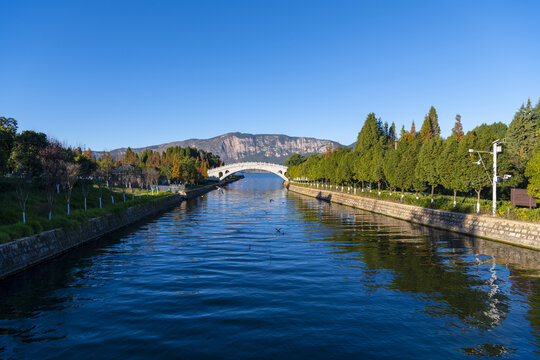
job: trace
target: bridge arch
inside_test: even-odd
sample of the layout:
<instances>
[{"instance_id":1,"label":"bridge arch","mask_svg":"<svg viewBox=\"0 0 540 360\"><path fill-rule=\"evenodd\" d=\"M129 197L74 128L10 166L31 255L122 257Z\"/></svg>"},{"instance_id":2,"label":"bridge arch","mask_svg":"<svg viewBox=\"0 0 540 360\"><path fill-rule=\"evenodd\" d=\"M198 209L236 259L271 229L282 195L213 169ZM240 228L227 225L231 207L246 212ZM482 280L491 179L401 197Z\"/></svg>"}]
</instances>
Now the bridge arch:
<instances>
[{"instance_id":1,"label":"bridge arch","mask_svg":"<svg viewBox=\"0 0 540 360\"><path fill-rule=\"evenodd\" d=\"M261 162L242 162L238 163L235 163L208 170L207 173L209 178L213 178L221 180L235 173L248 170L259 170L272 173L282 178L283 180L288 181L288 179L285 175L288 168L285 166L277 164Z\"/></svg>"}]
</instances>

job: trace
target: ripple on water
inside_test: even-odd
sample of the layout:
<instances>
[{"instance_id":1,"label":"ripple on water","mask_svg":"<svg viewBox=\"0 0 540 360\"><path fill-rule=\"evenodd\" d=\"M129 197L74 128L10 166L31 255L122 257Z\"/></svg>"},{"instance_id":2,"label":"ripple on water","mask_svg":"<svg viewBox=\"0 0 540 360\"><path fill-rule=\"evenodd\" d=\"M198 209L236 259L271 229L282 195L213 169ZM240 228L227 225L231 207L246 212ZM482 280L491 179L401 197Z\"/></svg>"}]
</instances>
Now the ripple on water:
<instances>
[{"instance_id":1,"label":"ripple on water","mask_svg":"<svg viewBox=\"0 0 540 360\"><path fill-rule=\"evenodd\" d=\"M262 174L248 174L245 179L226 187L224 193L214 192L189 202L152 220L77 249L62 257L0 283L0 358L153 358L323 358L434 359L504 357L525 359L538 357L540 342L540 288L537 277L527 276L540 268L540 255L526 250L427 228L374 214L288 193L282 186L278 177Z\"/></svg>"}]
</instances>

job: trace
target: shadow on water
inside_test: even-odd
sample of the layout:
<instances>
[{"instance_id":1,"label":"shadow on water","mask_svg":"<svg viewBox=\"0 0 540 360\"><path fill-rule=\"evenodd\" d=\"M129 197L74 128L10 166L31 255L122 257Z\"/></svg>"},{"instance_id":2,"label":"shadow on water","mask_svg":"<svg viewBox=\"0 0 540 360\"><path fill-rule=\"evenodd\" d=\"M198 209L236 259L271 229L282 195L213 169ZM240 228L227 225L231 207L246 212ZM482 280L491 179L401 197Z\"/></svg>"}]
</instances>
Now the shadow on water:
<instances>
[{"instance_id":1,"label":"shadow on water","mask_svg":"<svg viewBox=\"0 0 540 360\"><path fill-rule=\"evenodd\" d=\"M422 311L434 317L453 315L460 319L462 323L483 330L494 329L502 324L511 308L509 296L499 278L508 273L511 280L510 292L526 295L530 306L527 316L536 338L536 347L540 346L540 252L474 237L432 228L342 205L330 203L331 195L326 196L318 195L317 200L295 193L289 193L289 198L298 205L298 210L308 219L318 219L327 226L339 226L348 225L348 230L333 238L333 253L338 260L349 263L343 266L359 266L350 260L357 260L364 269L373 271L390 270L393 276L387 278L386 288L401 292L420 295L431 300ZM503 356L512 350L500 344L482 344L477 347L465 347L461 349L465 354L476 357ZM381 286L380 279L372 278L374 291Z\"/></svg>"}]
</instances>

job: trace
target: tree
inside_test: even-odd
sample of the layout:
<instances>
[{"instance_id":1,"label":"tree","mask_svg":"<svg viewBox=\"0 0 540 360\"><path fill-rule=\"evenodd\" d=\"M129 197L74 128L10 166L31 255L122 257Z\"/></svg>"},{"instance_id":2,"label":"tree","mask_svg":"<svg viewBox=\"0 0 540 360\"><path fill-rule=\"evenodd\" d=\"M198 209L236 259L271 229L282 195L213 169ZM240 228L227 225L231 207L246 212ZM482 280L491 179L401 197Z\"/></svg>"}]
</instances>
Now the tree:
<instances>
[{"instance_id":1,"label":"tree","mask_svg":"<svg viewBox=\"0 0 540 360\"><path fill-rule=\"evenodd\" d=\"M28 173L14 173L13 176L15 182L16 188L16 194L22 215L23 224L27 223L26 222L26 205L32 183L32 180Z\"/></svg>"},{"instance_id":2,"label":"tree","mask_svg":"<svg viewBox=\"0 0 540 360\"><path fill-rule=\"evenodd\" d=\"M380 121L377 120L374 113L369 113L363 126L360 132L359 132L354 152L359 153L355 167L355 174L357 179L362 182L362 189L364 181L370 182L375 181L374 177L375 171L374 159L377 145L379 145L379 139L382 135L382 131Z\"/></svg>"},{"instance_id":3,"label":"tree","mask_svg":"<svg viewBox=\"0 0 540 360\"><path fill-rule=\"evenodd\" d=\"M150 166L149 168L145 169L144 174L145 178L145 182L149 185L157 185L157 184L159 180L159 171L154 167ZM153 187L152 189L152 195L153 193Z\"/></svg>"},{"instance_id":4,"label":"tree","mask_svg":"<svg viewBox=\"0 0 540 360\"><path fill-rule=\"evenodd\" d=\"M418 157L418 162L415 170L416 176L420 181L428 183L431 187L431 201L433 204L434 188L440 184L440 175L438 166L438 162L442 149L442 141L439 137L435 139L431 138L425 141L422 145Z\"/></svg>"},{"instance_id":5,"label":"tree","mask_svg":"<svg viewBox=\"0 0 540 360\"><path fill-rule=\"evenodd\" d=\"M184 181L194 183L197 179L197 175L198 173L196 169L196 162L194 158L185 158L180 164L180 171L184 180Z\"/></svg>"},{"instance_id":6,"label":"tree","mask_svg":"<svg viewBox=\"0 0 540 360\"><path fill-rule=\"evenodd\" d=\"M112 158L112 154L108 152L103 152L101 158L98 162L98 172L99 176L102 180L99 187L100 193L99 201L100 203L100 209L102 206L102 186L104 182L109 189L110 191L111 201L114 205L114 199L112 185L113 187L113 175L114 163Z\"/></svg>"},{"instance_id":7,"label":"tree","mask_svg":"<svg viewBox=\"0 0 540 360\"><path fill-rule=\"evenodd\" d=\"M415 123L416 122L412 121L411 129L409 133L408 134L408 142L411 143L416 139L417 135L417 133L415 127Z\"/></svg>"},{"instance_id":8,"label":"tree","mask_svg":"<svg viewBox=\"0 0 540 360\"><path fill-rule=\"evenodd\" d=\"M397 148L392 147L387 150L385 157L385 161L383 162L383 166L384 176L388 183L390 187L390 193L394 189L398 187L397 175L397 171L399 164L401 160L400 153ZM396 143L397 146L400 143Z\"/></svg>"},{"instance_id":9,"label":"tree","mask_svg":"<svg viewBox=\"0 0 540 360\"><path fill-rule=\"evenodd\" d=\"M56 202L57 184L60 182L64 175L66 163L65 162L65 152L61 145L57 142L51 141L48 145L40 150L39 155L42 167L43 167L43 175L46 192L47 201L47 205L49 213L49 221L52 221L52 215Z\"/></svg>"},{"instance_id":10,"label":"tree","mask_svg":"<svg viewBox=\"0 0 540 360\"><path fill-rule=\"evenodd\" d=\"M491 178L487 170L492 167L492 160L491 156L481 156L476 153L470 154L469 162L465 162L465 173L468 177L468 187L474 189L477 195L477 212L480 212L480 203L481 193L483 189L491 184ZM492 142L496 136L493 132L487 131L480 131L474 129L468 133L459 144L461 148L460 153L468 152L468 149L471 149L483 151L489 151Z\"/></svg>"},{"instance_id":11,"label":"tree","mask_svg":"<svg viewBox=\"0 0 540 360\"><path fill-rule=\"evenodd\" d=\"M423 144L430 139L435 139L440 137L440 128L438 124L438 116L434 107L432 105L429 112L425 117L424 122L421 128L420 135Z\"/></svg>"},{"instance_id":12,"label":"tree","mask_svg":"<svg viewBox=\"0 0 540 360\"><path fill-rule=\"evenodd\" d=\"M307 158L297 153L294 153L296 154L292 154L284 163L284 166L288 166L286 167L298 165L305 161L306 159Z\"/></svg>"},{"instance_id":13,"label":"tree","mask_svg":"<svg viewBox=\"0 0 540 360\"><path fill-rule=\"evenodd\" d=\"M74 159L76 164L78 164L80 168L79 180L84 199L84 210L87 211L87 198L90 191L92 187L92 176L97 168L97 164L93 161L90 149L83 152L81 152L79 147L78 153Z\"/></svg>"},{"instance_id":14,"label":"tree","mask_svg":"<svg viewBox=\"0 0 540 360\"><path fill-rule=\"evenodd\" d=\"M467 170L469 161L470 161L467 151L462 147L460 147L457 138L452 135L444 142L442 153L439 159L438 165L441 183L444 187L453 191L453 207L456 206L457 191L467 191L469 187Z\"/></svg>"},{"instance_id":15,"label":"tree","mask_svg":"<svg viewBox=\"0 0 540 360\"><path fill-rule=\"evenodd\" d=\"M537 138L540 137L540 99L537 104L533 110L533 118L536 128L536 129L537 135L536 133Z\"/></svg>"},{"instance_id":16,"label":"tree","mask_svg":"<svg viewBox=\"0 0 540 360\"><path fill-rule=\"evenodd\" d=\"M64 178L66 189L65 194L67 205L67 215L70 216L70 202L73 188L78 179L80 171L80 165L72 162L68 162L65 167Z\"/></svg>"},{"instance_id":17,"label":"tree","mask_svg":"<svg viewBox=\"0 0 540 360\"><path fill-rule=\"evenodd\" d=\"M507 146L506 146L510 160L520 174L524 172L526 165L530 158L538 141L537 132L538 131L536 122L533 113L530 100L528 100L527 105L522 105L514 117L508 129L506 136L507 142Z\"/></svg>"},{"instance_id":18,"label":"tree","mask_svg":"<svg viewBox=\"0 0 540 360\"><path fill-rule=\"evenodd\" d=\"M458 143L463 139L464 135L463 128L461 122L461 115L457 114L456 117L456 121L454 126L452 129L452 134L451 134Z\"/></svg>"},{"instance_id":19,"label":"tree","mask_svg":"<svg viewBox=\"0 0 540 360\"><path fill-rule=\"evenodd\" d=\"M411 142L412 143L407 144L406 148L402 155L401 161L398 167L398 177L400 178L399 183L402 190L402 194L404 189L414 188L416 193L423 190L425 185L416 175L415 169L418 161L418 155L420 151L421 147L421 140L416 136ZM399 150L399 144L398 147Z\"/></svg>"},{"instance_id":20,"label":"tree","mask_svg":"<svg viewBox=\"0 0 540 360\"><path fill-rule=\"evenodd\" d=\"M136 153L129 147L128 147L122 161L123 166L124 165L136 165L137 163L138 157Z\"/></svg>"},{"instance_id":21,"label":"tree","mask_svg":"<svg viewBox=\"0 0 540 360\"><path fill-rule=\"evenodd\" d=\"M383 164L385 159L384 160L385 151L387 147L387 140L386 136L384 136L379 138L379 142L372 150L372 167L373 171L372 176L372 181L377 182L378 192L379 196L381 193L381 182L385 181L385 176Z\"/></svg>"},{"instance_id":22,"label":"tree","mask_svg":"<svg viewBox=\"0 0 540 360\"><path fill-rule=\"evenodd\" d=\"M0 117L0 175L4 174L7 170L8 166L8 161L12 150L14 138L16 137L17 125L18 127L16 119L10 118Z\"/></svg>"},{"instance_id":23,"label":"tree","mask_svg":"<svg viewBox=\"0 0 540 360\"><path fill-rule=\"evenodd\" d=\"M171 179L176 181L180 181L182 177L181 171L180 168L180 164L178 160L179 159L174 159L173 166L172 165Z\"/></svg>"},{"instance_id":24,"label":"tree","mask_svg":"<svg viewBox=\"0 0 540 360\"><path fill-rule=\"evenodd\" d=\"M45 134L32 131L24 131L15 137L11 154L9 160L10 167L16 172L24 172L29 174L32 176L39 176L42 170L39 155L40 150L47 146L47 138Z\"/></svg>"},{"instance_id":25,"label":"tree","mask_svg":"<svg viewBox=\"0 0 540 360\"><path fill-rule=\"evenodd\" d=\"M535 152L529 161L526 170L525 174L528 178L529 184L527 188L530 195L540 199L540 145L537 145Z\"/></svg>"}]
</instances>

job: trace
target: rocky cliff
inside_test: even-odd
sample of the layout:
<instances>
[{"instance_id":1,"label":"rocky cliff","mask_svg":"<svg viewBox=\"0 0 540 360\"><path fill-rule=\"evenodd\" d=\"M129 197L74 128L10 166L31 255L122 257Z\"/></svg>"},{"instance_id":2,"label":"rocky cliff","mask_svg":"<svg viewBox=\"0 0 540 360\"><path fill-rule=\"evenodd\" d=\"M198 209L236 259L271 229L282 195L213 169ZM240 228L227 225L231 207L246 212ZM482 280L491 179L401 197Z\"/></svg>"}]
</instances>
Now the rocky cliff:
<instances>
[{"instance_id":1,"label":"rocky cliff","mask_svg":"<svg viewBox=\"0 0 540 360\"><path fill-rule=\"evenodd\" d=\"M283 163L292 153L298 153L305 155L324 152L330 143L334 147L339 145L337 142L313 138L299 137L292 137L284 135L270 134L257 134L257 135L234 132L207 139L192 139L145 147L162 152L167 148L172 146L193 147L214 153L227 163L242 161L264 161L278 163ZM120 152L123 153L127 149L123 148L112 151L114 153ZM144 151L145 148L132 149L136 152Z\"/></svg>"}]
</instances>

